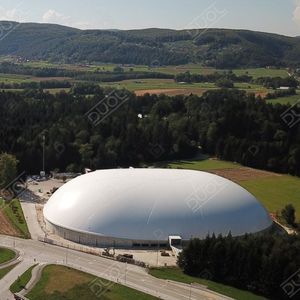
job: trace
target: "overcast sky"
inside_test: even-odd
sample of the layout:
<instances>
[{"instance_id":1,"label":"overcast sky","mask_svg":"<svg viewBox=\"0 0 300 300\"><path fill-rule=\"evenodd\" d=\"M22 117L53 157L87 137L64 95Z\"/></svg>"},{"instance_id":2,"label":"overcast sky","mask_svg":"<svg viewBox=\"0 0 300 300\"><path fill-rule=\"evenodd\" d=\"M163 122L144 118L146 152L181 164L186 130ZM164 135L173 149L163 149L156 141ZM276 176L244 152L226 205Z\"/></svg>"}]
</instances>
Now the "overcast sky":
<instances>
[{"instance_id":1,"label":"overcast sky","mask_svg":"<svg viewBox=\"0 0 300 300\"><path fill-rule=\"evenodd\" d=\"M72 0L0 0L0 20L13 20L23 22L32 22L55 23L85 29L126 29L155 27L180 29L205 27L232 28L247 29L278 33L293 36L300 35L300 0L175 0L86 0L80 1Z\"/></svg>"}]
</instances>

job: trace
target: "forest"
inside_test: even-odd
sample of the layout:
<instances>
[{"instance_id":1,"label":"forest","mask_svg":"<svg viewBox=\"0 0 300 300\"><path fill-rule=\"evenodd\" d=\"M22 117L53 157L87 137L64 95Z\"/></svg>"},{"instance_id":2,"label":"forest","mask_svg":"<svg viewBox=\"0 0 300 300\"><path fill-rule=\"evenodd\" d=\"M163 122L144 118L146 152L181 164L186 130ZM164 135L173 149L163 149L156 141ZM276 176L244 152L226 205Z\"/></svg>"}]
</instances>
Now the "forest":
<instances>
[{"instance_id":1,"label":"forest","mask_svg":"<svg viewBox=\"0 0 300 300\"><path fill-rule=\"evenodd\" d=\"M58 63L101 62L124 64L150 65L156 62L160 65L181 65L191 63L198 63L215 68L224 69L247 67L264 67L268 66L297 67L300 62L299 48L300 40L296 37L290 37L267 33L244 30L216 29L197 29L200 24L192 24L196 29L186 30L151 29L137 30L83 30L51 24L17 23L0 21L1 28L13 28L5 39L0 43L0 55L20 57L31 60L45 60Z\"/></svg>"},{"instance_id":2,"label":"forest","mask_svg":"<svg viewBox=\"0 0 300 300\"><path fill-rule=\"evenodd\" d=\"M271 234L253 235L247 235L237 238L233 238L230 234L226 237L218 236L219 237L211 236L203 240L195 239L191 240L180 256L178 262L180 267L189 275L200 277L204 276L208 279L251 291L265 296L271 299L290 299L289 294L291 291L291 287L287 281L291 275L299 272L300 264L300 245L300 238L297 236L283 236ZM300 282L296 275L293 279ZM296 295L294 299L299 299Z\"/></svg>"},{"instance_id":3,"label":"forest","mask_svg":"<svg viewBox=\"0 0 300 300\"><path fill-rule=\"evenodd\" d=\"M19 169L30 174L39 172L42 167L42 142L45 135L46 170L50 171L55 169L71 171L81 171L86 167L93 169L117 167L141 166L158 162L193 157L200 152L212 155L224 160L235 161L251 167L296 175L300 176L300 129L297 118L290 120L291 115L299 116L299 108L280 104L270 105L260 98L239 90L222 89L207 92L201 97L195 95L170 97L163 95L157 96L148 94L138 97L127 91L119 90L113 91L100 88L89 90L83 85L67 93L62 92L55 95L39 90L27 90L20 93L0 92L0 152L6 152L15 155L19 161ZM89 114L95 108L99 108L110 93L122 93L124 101L107 111L102 121L95 124ZM86 92L96 93L86 96Z\"/></svg>"}]
</instances>

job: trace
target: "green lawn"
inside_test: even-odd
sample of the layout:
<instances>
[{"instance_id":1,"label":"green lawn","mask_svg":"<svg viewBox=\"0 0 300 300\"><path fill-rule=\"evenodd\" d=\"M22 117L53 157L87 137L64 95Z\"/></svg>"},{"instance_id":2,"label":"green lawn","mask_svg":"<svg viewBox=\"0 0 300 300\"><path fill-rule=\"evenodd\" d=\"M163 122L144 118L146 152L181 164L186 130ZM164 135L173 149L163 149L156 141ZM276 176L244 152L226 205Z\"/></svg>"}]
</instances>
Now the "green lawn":
<instances>
[{"instance_id":1,"label":"green lawn","mask_svg":"<svg viewBox=\"0 0 300 300\"><path fill-rule=\"evenodd\" d=\"M30 234L27 225L22 209L20 202L16 198L9 203L9 205L4 206L4 211L7 216L16 229L20 232L23 238L30 238Z\"/></svg>"},{"instance_id":2,"label":"green lawn","mask_svg":"<svg viewBox=\"0 0 300 300\"><path fill-rule=\"evenodd\" d=\"M20 276L10 287L10 291L13 293L18 293L25 288L26 285L30 280L32 276L32 269L37 265L35 265L31 267Z\"/></svg>"},{"instance_id":3,"label":"green lawn","mask_svg":"<svg viewBox=\"0 0 300 300\"><path fill-rule=\"evenodd\" d=\"M216 89L216 87L214 83L203 83L185 84L181 84L176 82L172 79L137 79L133 80L124 80L119 82L115 82L105 83L101 85L105 86L121 88L125 88L132 91L140 90L155 89L185 89L189 88L210 89Z\"/></svg>"},{"instance_id":4,"label":"green lawn","mask_svg":"<svg viewBox=\"0 0 300 300\"><path fill-rule=\"evenodd\" d=\"M9 249L4 248L0 248L0 264L6 263L7 262L15 258L16 257L16 253L13 251Z\"/></svg>"},{"instance_id":5,"label":"green lawn","mask_svg":"<svg viewBox=\"0 0 300 300\"><path fill-rule=\"evenodd\" d=\"M158 278L171 280L185 283L189 284L192 283L196 283L207 286L211 290L238 300L263 300L267 298L259 296L247 291L242 290L226 285L208 280L203 279L189 276L185 274L178 268L170 268L150 269L150 274L153 276Z\"/></svg>"},{"instance_id":6,"label":"green lawn","mask_svg":"<svg viewBox=\"0 0 300 300\"><path fill-rule=\"evenodd\" d=\"M17 265L17 263L14 265L12 265L8 267L1 269L0 270L0 280L8 273Z\"/></svg>"},{"instance_id":7,"label":"green lawn","mask_svg":"<svg viewBox=\"0 0 300 300\"><path fill-rule=\"evenodd\" d=\"M300 178L286 175L278 176L254 180L242 181L241 180L240 184L259 199L270 212L281 212L284 206L291 203L295 206L298 221L300 221Z\"/></svg>"},{"instance_id":8,"label":"green lawn","mask_svg":"<svg viewBox=\"0 0 300 300\"><path fill-rule=\"evenodd\" d=\"M248 74L248 75L253 77L254 79L260 77L288 77L288 73L286 69L276 69L258 68L251 68L249 69L234 69L233 72L237 75L241 75Z\"/></svg>"},{"instance_id":9,"label":"green lawn","mask_svg":"<svg viewBox=\"0 0 300 300\"><path fill-rule=\"evenodd\" d=\"M178 168L196 170L207 171L205 170L224 169L229 169L242 167L239 164L225 161L224 161L209 159L206 160L187 161L183 161L173 162L169 164L168 163L168 167L174 168Z\"/></svg>"},{"instance_id":10,"label":"green lawn","mask_svg":"<svg viewBox=\"0 0 300 300\"><path fill-rule=\"evenodd\" d=\"M262 202L269 211L273 213L280 212L288 204L293 204L296 209L297 220L300 221L300 178L287 175L275 175L271 177L254 179L239 182L240 185L246 189ZM169 163L167 166L172 168L176 168L196 170L207 171L220 169L237 168L242 167L239 164L225 161L206 159L208 160L182 161Z\"/></svg>"},{"instance_id":11,"label":"green lawn","mask_svg":"<svg viewBox=\"0 0 300 300\"><path fill-rule=\"evenodd\" d=\"M292 105L300 101L300 96L299 94L297 95L290 96L284 97L282 97L275 99L266 100L266 103L275 104L279 103L280 104L292 104Z\"/></svg>"},{"instance_id":12,"label":"green lawn","mask_svg":"<svg viewBox=\"0 0 300 300\"><path fill-rule=\"evenodd\" d=\"M62 266L50 265L44 268L41 279L33 289L33 290L25 296L31 300L78 300L76 299L85 300L97 299L110 300L155 300L157 298L126 287L118 284L115 284L106 280L97 278L89 274L76 270ZM103 287L101 294L97 295L99 284Z\"/></svg>"}]
</instances>

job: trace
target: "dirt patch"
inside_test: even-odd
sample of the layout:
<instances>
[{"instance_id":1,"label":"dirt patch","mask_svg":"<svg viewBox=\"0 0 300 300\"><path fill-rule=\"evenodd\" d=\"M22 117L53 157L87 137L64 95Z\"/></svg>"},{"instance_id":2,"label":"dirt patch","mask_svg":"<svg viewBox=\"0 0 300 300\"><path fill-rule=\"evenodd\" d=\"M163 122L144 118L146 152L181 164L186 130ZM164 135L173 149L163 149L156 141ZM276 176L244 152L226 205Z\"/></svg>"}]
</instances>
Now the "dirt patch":
<instances>
[{"instance_id":1,"label":"dirt patch","mask_svg":"<svg viewBox=\"0 0 300 300\"><path fill-rule=\"evenodd\" d=\"M243 181L255 179L265 178L277 176L278 177L283 176L281 175L276 173L249 168L245 167L240 167L242 168L227 169L223 169L213 170L209 171L209 172L228 179L232 181L238 182Z\"/></svg>"},{"instance_id":2,"label":"dirt patch","mask_svg":"<svg viewBox=\"0 0 300 300\"><path fill-rule=\"evenodd\" d=\"M264 99L269 92L258 92L254 94L257 96L255 97L261 96L262 99Z\"/></svg>"},{"instance_id":3,"label":"dirt patch","mask_svg":"<svg viewBox=\"0 0 300 300\"><path fill-rule=\"evenodd\" d=\"M4 210L0 210L0 234L8 235L13 236L19 237L21 236L17 229L13 226L8 218L3 211Z\"/></svg>"},{"instance_id":4,"label":"dirt patch","mask_svg":"<svg viewBox=\"0 0 300 300\"><path fill-rule=\"evenodd\" d=\"M194 88L180 88L176 89L156 89L140 90L136 90L135 93L138 96L142 96L147 93L151 94L155 94L157 95L161 94L165 94L169 96L184 95L189 95L193 93L194 94L202 96L201 95L208 89Z\"/></svg>"}]
</instances>

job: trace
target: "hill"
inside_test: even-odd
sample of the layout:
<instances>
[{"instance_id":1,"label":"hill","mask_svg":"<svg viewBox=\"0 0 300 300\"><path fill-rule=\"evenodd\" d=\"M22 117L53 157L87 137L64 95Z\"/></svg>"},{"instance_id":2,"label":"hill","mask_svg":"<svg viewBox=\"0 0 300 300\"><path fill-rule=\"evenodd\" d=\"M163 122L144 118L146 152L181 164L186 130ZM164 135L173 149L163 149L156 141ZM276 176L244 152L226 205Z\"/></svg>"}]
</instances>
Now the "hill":
<instances>
[{"instance_id":1,"label":"hill","mask_svg":"<svg viewBox=\"0 0 300 300\"><path fill-rule=\"evenodd\" d=\"M124 64L165 65L171 65L191 63L201 63L205 65L222 68L281 66L297 66L300 62L300 39L273 34L243 30L214 29L204 30L176 30L160 29L126 30L81 30L53 24L21 23L13 23L14 27L0 43L0 55L15 55L30 59L37 59L68 63L81 62L107 62ZM7 27L7 22L0 22L1 29Z\"/></svg>"}]
</instances>

